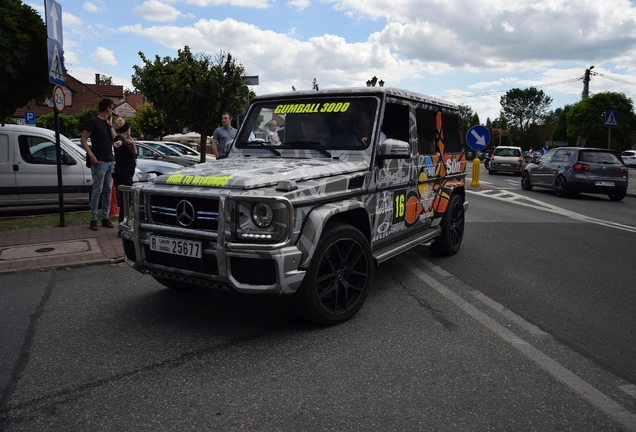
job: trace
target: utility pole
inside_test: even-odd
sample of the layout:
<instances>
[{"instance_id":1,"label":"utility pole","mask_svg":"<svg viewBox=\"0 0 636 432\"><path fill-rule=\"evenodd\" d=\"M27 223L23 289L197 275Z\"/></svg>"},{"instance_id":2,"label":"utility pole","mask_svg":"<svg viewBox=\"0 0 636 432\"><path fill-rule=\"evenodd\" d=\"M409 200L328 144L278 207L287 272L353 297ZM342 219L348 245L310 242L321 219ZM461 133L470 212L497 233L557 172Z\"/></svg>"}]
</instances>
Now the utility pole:
<instances>
[{"instance_id":1,"label":"utility pole","mask_svg":"<svg viewBox=\"0 0 636 432\"><path fill-rule=\"evenodd\" d=\"M594 66L590 66L589 68L585 70L584 81L584 85L582 95L582 99L584 99L588 97L589 93L590 71L594 68Z\"/></svg>"}]
</instances>

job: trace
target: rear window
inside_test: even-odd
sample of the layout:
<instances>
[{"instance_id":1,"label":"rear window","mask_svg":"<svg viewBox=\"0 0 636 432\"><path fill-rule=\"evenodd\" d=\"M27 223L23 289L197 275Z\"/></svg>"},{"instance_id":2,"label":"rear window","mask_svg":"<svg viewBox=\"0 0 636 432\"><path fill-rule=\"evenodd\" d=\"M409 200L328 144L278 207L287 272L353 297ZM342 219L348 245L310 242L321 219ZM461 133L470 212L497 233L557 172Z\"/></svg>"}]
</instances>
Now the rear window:
<instances>
[{"instance_id":1,"label":"rear window","mask_svg":"<svg viewBox=\"0 0 636 432\"><path fill-rule=\"evenodd\" d=\"M592 151L581 151L579 154L578 160L582 162L595 163L602 163L619 164L621 163L617 157L612 153L608 152Z\"/></svg>"},{"instance_id":2,"label":"rear window","mask_svg":"<svg viewBox=\"0 0 636 432\"><path fill-rule=\"evenodd\" d=\"M517 149L505 148L496 148L494 152L495 156L510 157L517 157L521 156L521 152Z\"/></svg>"}]
</instances>

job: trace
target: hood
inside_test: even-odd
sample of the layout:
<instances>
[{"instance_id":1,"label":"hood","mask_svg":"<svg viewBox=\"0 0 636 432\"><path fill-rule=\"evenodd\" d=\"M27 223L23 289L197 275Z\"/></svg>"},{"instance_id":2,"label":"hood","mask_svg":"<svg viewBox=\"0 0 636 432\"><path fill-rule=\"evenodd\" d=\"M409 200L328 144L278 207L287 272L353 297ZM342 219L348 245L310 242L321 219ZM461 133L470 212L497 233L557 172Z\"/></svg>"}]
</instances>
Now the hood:
<instances>
[{"instance_id":1,"label":"hood","mask_svg":"<svg viewBox=\"0 0 636 432\"><path fill-rule=\"evenodd\" d=\"M334 160L300 159L242 158L229 158L208 162L179 170L170 174L161 176L155 180L156 184L182 185L217 188L246 189L274 186L283 181L302 181L369 170L368 164L363 161L344 161Z\"/></svg>"}]
</instances>

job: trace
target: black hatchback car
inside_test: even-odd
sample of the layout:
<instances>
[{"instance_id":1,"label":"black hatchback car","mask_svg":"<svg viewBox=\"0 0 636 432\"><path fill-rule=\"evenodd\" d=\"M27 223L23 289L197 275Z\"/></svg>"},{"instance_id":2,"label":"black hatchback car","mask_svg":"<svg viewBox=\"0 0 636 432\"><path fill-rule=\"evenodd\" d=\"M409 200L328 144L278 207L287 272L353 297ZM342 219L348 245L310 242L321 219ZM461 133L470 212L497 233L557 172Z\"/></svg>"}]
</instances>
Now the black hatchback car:
<instances>
[{"instance_id":1,"label":"black hatchback car","mask_svg":"<svg viewBox=\"0 0 636 432\"><path fill-rule=\"evenodd\" d=\"M628 181L628 170L612 150L594 148L566 147L549 150L535 163L528 164L522 173L521 186L523 190L530 190L535 186L553 189L558 197L565 197L578 193L584 193L607 194L611 200L620 201L626 196Z\"/></svg>"}]
</instances>

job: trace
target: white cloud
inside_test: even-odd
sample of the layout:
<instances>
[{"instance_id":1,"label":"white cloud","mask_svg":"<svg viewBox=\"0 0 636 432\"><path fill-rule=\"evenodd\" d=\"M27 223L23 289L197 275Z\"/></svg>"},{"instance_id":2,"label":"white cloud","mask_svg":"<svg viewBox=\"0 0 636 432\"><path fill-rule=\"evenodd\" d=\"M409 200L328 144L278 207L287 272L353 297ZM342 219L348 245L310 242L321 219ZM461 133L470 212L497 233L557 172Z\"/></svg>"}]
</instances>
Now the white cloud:
<instances>
[{"instance_id":1,"label":"white cloud","mask_svg":"<svg viewBox=\"0 0 636 432\"><path fill-rule=\"evenodd\" d=\"M289 6L297 9L298 10L302 10L310 6L312 1L308 0L291 0L286 4Z\"/></svg>"},{"instance_id":2,"label":"white cloud","mask_svg":"<svg viewBox=\"0 0 636 432\"><path fill-rule=\"evenodd\" d=\"M185 0L186 3L195 5L200 6L219 6L224 5L242 7L247 7L260 9L264 9L270 7L270 0ZM275 3L275 0L271 1Z\"/></svg>"},{"instance_id":3,"label":"white cloud","mask_svg":"<svg viewBox=\"0 0 636 432\"><path fill-rule=\"evenodd\" d=\"M182 14L174 7L158 1L156 0L147 0L142 4L133 8L134 13L149 21L168 22L172 22L178 19Z\"/></svg>"},{"instance_id":4,"label":"white cloud","mask_svg":"<svg viewBox=\"0 0 636 432\"><path fill-rule=\"evenodd\" d=\"M99 6L92 2L86 2L83 4L83 8L87 11L91 13L96 13L104 10L104 6Z\"/></svg>"},{"instance_id":5,"label":"white cloud","mask_svg":"<svg viewBox=\"0 0 636 432\"><path fill-rule=\"evenodd\" d=\"M102 47L98 47L89 57L90 60L95 63L107 65L117 65L118 62L113 51Z\"/></svg>"},{"instance_id":6,"label":"white cloud","mask_svg":"<svg viewBox=\"0 0 636 432\"><path fill-rule=\"evenodd\" d=\"M356 43L348 43L342 36L326 35L311 38L307 41L300 41L288 36L228 18L222 21L212 20L199 20L193 27L159 26L144 28L139 25L119 28L119 31L139 34L165 46L176 50L188 45L194 53L203 52L215 54L222 50L228 51L242 62L248 74L262 76L259 92L289 90L293 84L299 89L310 87L314 75L322 87L363 85L376 70L380 70L396 82L403 78L417 76L424 72L434 72L437 67L431 67L418 60L403 60L394 55L388 47L383 47L371 41ZM284 54L280 49L284 46ZM147 57L153 53L145 53Z\"/></svg>"}]
</instances>

